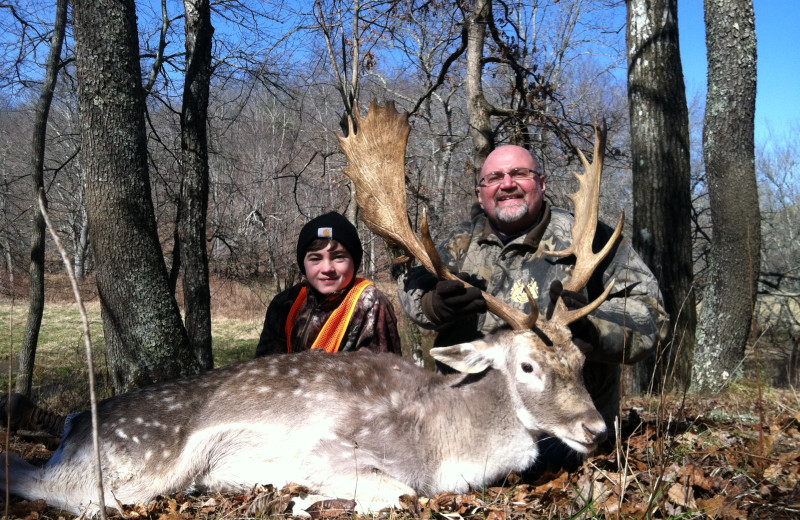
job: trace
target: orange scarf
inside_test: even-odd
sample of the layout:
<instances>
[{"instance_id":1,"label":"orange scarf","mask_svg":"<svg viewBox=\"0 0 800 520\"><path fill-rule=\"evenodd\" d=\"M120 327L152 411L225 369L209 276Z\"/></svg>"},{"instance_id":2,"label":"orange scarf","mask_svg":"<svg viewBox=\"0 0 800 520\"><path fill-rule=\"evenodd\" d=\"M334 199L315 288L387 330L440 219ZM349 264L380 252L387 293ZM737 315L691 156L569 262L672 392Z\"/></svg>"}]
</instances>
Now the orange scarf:
<instances>
[{"instance_id":1,"label":"orange scarf","mask_svg":"<svg viewBox=\"0 0 800 520\"><path fill-rule=\"evenodd\" d=\"M320 331L311 348L312 350L321 348L330 354L338 351L346 330L361 294L372 282L368 280L357 278L356 283L340 304L332 313ZM308 293L307 288L303 286L288 315L285 329L287 340L288 353L293 353L292 338L292 332L296 319L307 300Z\"/></svg>"}]
</instances>

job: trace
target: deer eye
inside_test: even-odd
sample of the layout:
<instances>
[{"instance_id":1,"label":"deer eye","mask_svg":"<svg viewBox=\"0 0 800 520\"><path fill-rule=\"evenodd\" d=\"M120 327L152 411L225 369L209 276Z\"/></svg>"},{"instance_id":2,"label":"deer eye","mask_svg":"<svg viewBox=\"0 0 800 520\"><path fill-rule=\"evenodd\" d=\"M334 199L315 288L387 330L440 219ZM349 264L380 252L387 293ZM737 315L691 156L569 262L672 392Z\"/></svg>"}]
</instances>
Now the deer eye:
<instances>
[{"instance_id":1,"label":"deer eye","mask_svg":"<svg viewBox=\"0 0 800 520\"><path fill-rule=\"evenodd\" d=\"M522 370L526 373L530 373L534 370L532 365L529 363L525 362L521 364L521 366Z\"/></svg>"}]
</instances>

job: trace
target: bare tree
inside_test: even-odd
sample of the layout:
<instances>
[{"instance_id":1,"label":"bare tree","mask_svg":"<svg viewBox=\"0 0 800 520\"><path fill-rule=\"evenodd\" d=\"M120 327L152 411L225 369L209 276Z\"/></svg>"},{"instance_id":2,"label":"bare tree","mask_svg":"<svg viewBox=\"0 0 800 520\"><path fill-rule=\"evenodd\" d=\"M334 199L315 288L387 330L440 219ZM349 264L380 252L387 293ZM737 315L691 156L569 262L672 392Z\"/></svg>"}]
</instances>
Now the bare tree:
<instances>
[{"instance_id":1,"label":"bare tree","mask_svg":"<svg viewBox=\"0 0 800 520\"><path fill-rule=\"evenodd\" d=\"M487 26L492 13L492 0L476 0L474 7L465 24L467 33L467 73L466 86L467 108L469 116L469 133L472 143L472 164L475 169L480 167L494 147L495 143L494 131L491 122L491 117L496 111L485 97L483 87L484 49Z\"/></svg>"},{"instance_id":2,"label":"bare tree","mask_svg":"<svg viewBox=\"0 0 800 520\"><path fill-rule=\"evenodd\" d=\"M36 351L44 308L45 221L38 203L34 202L33 225L31 236L31 246L29 270L30 284L28 317L20 351L18 376L15 385L16 392L29 395L31 391ZM68 0L58 0L45 76L36 108L32 141L31 160L32 201L38 201L40 192L44 194L44 162L46 142L47 125L58 73L61 63L61 52L66 30Z\"/></svg>"},{"instance_id":3,"label":"bare tree","mask_svg":"<svg viewBox=\"0 0 800 520\"><path fill-rule=\"evenodd\" d=\"M705 164L713 229L709 262L709 282L705 290L698 322L697 347L694 360L692 389L701 392L717 391L730 381L741 366L753 318L760 262L761 222L755 169L754 128L756 86L756 44L755 19L752 0L705 0L706 40L708 51L708 89L703 137Z\"/></svg>"},{"instance_id":4,"label":"bare tree","mask_svg":"<svg viewBox=\"0 0 800 520\"><path fill-rule=\"evenodd\" d=\"M73 3L73 11L84 161L87 177L87 213L90 224L90 241L93 247L106 343L112 367L114 389L120 391L198 371L198 365L190 349L177 304L170 290L157 232L149 181L144 118L144 92L141 82L135 5L133 1L78 0Z\"/></svg>"},{"instance_id":5,"label":"bare tree","mask_svg":"<svg viewBox=\"0 0 800 520\"><path fill-rule=\"evenodd\" d=\"M214 29L211 23L211 8L208 0L184 0L186 19L185 23L186 67L181 120L182 179L179 212L179 244L183 278L183 291L185 306L185 323L191 347L201 367L205 369L213 368L209 277L206 232L206 224L209 189L209 173L207 128L209 91L212 69L212 40Z\"/></svg>"},{"instance_id":6,"label":"bare tree","mask_svg":"<svg viewBox=\"0 0 800 520\"><path fill-rule=\"evenodd\" d=\"M800 163L797 158L800 151L799 125L795 122L783 135L770 133L768 144L757 147L756 160L761 204L762 228L762 256L757 313L759 324L758 360L762 363L762 377L777 386L797 385L800 381L800 250L797 224L800 220Z\"/></svg>"},{"instance_id":7,"label":"bare tree","mask_svg":"<svg viewBox=\"0 0 800 520\"><path fill-rule=\"evenodd\" d=\"M635 205L633 215L633 245L660 281L666 309L671 318L673 334L667 338L663 351L657 353L654 362L637 365L639 372L639 390L647 390L652 374L658 387L665 381L674 365L678 387L689 387L696 321L692 266L689 118L679 49L677 0L628 0L627 5L628 87L631 133L631 159Z\"/></svg>"}]
</instances>

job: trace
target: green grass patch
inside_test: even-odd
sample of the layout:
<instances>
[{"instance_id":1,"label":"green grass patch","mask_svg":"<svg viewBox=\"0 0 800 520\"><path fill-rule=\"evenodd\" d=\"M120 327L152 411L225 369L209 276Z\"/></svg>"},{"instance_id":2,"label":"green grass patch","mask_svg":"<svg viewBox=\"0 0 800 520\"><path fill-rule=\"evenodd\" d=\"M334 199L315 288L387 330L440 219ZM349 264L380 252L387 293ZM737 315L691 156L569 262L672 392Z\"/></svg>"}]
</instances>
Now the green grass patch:
<instances>
[{"instance_id":1,"label":"green grass patch","mask_svg":"<svg viewBox=\"0 0 800 520\"><path fill-rule=\"evenodd\" d=\"M52 410L63 413L85 409L88 405L88 382L86 354L82 322L77 305L73 303L56 303L48 302L45 306L36 353L32 397ZM265 310L254 309L243 318L221 316L213 318L212 329L215 366L221 366L253 357L261 330ZM0 306L0 393L5 393L9 387L9 352L13 347L12 366L12 386L18 369L18 356L25 330L28 310L27 303L15 303L13 308L10 301L2 300ZM109 368L106 353L99 301L86 304L86 309L89 320L98 397L103 398L113 394L108 380Z\"/></svg>"}]
</instances>

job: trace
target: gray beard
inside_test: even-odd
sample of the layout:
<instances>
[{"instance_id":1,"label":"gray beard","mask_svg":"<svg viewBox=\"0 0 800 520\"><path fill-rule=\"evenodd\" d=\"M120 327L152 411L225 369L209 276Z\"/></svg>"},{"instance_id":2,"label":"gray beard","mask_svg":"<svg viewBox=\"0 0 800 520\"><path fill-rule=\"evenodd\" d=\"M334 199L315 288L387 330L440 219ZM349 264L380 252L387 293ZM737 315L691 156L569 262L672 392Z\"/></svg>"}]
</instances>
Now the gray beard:
<instances>
[{"instance_id":1,"label":"gray beard","mask_svg":"<svg viewBox=\"0 0 800 520\"><path fill-rule=\"evenodd\" d=\"M527 215L528 208L524 201L521 201L512 207L507 206L502 208L496 208L496 214L499 221L507 223L516 223Z\"/></svg>"}]
</instances>

